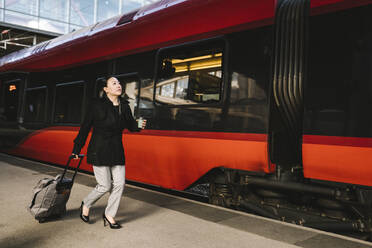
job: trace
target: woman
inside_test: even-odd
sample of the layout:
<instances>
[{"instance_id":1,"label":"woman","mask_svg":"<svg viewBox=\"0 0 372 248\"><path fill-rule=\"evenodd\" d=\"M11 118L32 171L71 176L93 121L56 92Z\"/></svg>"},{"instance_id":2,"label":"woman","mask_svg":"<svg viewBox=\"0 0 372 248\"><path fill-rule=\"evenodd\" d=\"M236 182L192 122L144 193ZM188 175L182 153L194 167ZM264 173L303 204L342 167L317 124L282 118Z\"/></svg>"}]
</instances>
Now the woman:
<instances>
[{"instance_id":1,"label":"woman","mask_svg":"<svg viewBox=\"0 0 372 248\"><path fill-rule=\"evenodd\" d=\"M89 223L89 208L107 192L111 191L107 206L103 215L104 226L108 223L112 229L118 229L122 226L114 220L114 218L118 210L125 183L125 159L122 141L122 132L124 128L134 131L139 131L138 124L134 119L127 101L121 98L122 92L122 87L119 81L114 77L110 77L103 85L103 89L100 94L100 99L94 99L87 109L86 114L82 123L78 134L74 141L74 146L72 154L77 159L81 149L84 145L91 127L93 127L93 131L91 139L88 146L87 155L87 162L93 165L93 169L97 185L87 197L83 199L80 209L80 217L84 222ZM141 129L145 129L146 121L142 121Z\"/></svg>"}]
</instances>

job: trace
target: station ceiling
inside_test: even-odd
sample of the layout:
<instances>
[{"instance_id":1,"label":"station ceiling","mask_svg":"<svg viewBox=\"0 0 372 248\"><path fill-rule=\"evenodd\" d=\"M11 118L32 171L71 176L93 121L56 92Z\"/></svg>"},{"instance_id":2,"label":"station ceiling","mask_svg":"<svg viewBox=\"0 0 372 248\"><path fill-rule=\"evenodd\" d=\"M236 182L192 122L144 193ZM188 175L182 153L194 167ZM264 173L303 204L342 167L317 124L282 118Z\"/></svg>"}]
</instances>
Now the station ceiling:
<instances>
[{"instance_id":1,"label":"station ceiling","mask_svg":"<svg viewBox=\"0 0 372 248\"><path fill-rule=\"evenodd\" d=\"M0 58L8 54L22 49L28 46L32 46L36 44L40 43L46 40L52 39L56 37L55 35L39 33L31 30L26 30L18 28L0 25Z\"/></svg>"}]
</instances>

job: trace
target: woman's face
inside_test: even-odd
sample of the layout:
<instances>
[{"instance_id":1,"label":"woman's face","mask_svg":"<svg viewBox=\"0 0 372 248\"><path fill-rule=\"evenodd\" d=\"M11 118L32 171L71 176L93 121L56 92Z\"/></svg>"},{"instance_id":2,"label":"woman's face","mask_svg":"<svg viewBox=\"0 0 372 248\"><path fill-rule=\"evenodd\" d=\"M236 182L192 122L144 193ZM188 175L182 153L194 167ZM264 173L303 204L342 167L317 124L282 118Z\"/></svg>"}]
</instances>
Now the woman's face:
<instances>
[{"instance_id":1,"label":"woman's face","mask_svg":"<svg viewBox=\"0 0 372 248\"><path fill-rule=\"evenodd\" d=\"M105 88L104 86L104 91L105 91L108 96L109 94L113 96L120 96L122 93L122 87L119 81L114 77L112 77L107 80L107 84Z\"/></svg>"}]
</instances>

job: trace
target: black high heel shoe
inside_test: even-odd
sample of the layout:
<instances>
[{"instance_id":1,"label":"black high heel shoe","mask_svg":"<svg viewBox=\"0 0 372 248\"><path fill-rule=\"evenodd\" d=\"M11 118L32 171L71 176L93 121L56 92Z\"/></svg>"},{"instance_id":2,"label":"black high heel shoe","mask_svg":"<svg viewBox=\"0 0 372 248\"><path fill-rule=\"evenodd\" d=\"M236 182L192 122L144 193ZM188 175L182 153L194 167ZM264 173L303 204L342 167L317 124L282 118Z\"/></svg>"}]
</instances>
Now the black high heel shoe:
<instances>
[{"instance_id":1,"label":"black high heel shoe","mask_svg":"<svg viewBox=\"0 0 372 248\"><path fill-rule=\"evenodd\" d=\"M106 218L105 213L103 213L103 216L104 226L108 225L106 224L108 223L111 229L120 229L122 226L118 223L117 222L113 224Z\"/></svg>"},{"instance_id":2,"label":"black high heel shoe","mask_svg":"<svg viewBox=\"0 0 372 248\"><path fill-rule=\"evenodd\" d=\"M89 223L89 216L87 216L83 215L83 210L84 202L82 202L80 208L80 217L85 223Z\"/></svg>"}]
</instances>

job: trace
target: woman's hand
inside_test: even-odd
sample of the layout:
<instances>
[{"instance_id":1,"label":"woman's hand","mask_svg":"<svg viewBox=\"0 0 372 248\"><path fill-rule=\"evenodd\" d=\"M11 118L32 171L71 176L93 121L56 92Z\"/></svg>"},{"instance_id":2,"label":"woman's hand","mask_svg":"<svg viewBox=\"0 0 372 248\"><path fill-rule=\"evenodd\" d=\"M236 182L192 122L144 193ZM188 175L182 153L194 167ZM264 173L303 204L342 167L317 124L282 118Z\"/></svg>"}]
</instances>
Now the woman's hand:
<instances>
[{"instance_id":1,"label":"woman's hand","mask_svg":"<svg viewBox=\"0 0 372 248\"><path fill-rule=\"evenodd\" d=\"M143 119L142 123L142 127L140 128L145 129L147 121L146 119Z\"/></svg>"},{"instance_id":2,"label":"woman's hand","mask_svg":"<svg viewBox=\"0 0 372 248\"><path fill-rule=\"evenodd\" d=\"M78 159L79 158L77 154L72 153L71 155L75 157L72 159Z\"/></svg>"}]
</instances>

